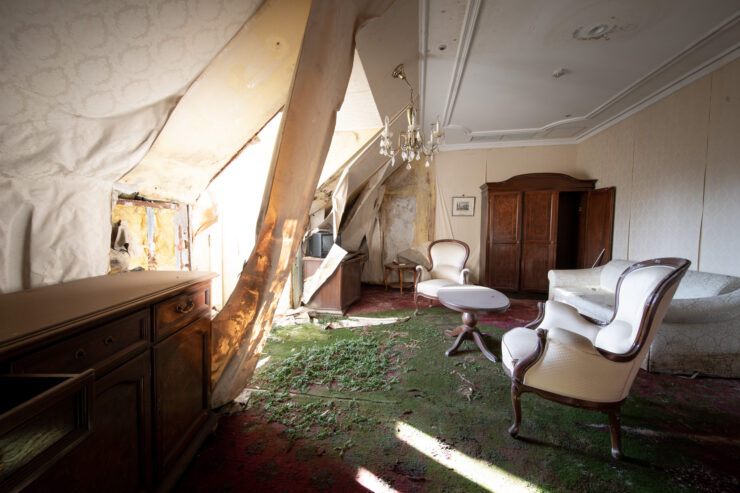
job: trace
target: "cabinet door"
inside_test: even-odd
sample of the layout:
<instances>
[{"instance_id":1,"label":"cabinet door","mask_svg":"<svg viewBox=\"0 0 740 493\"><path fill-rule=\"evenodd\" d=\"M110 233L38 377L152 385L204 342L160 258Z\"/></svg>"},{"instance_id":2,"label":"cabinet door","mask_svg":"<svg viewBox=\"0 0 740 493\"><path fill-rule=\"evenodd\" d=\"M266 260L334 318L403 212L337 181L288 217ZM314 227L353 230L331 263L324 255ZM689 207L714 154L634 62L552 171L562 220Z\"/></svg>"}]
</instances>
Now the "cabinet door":
<instances>
[{"instance_id":1,"label":"cabinet door","mask_svg":"<svg viewBox=\"0 0 740 493\"><path fill-rule=\"evenodd\" d=\"M582 241L583 245L579 252L578 264L580 268L586 268L595 267L594 263L598 260L598 265L602 265L611 260L615 191L615 187L609 187L586 192L585 202L585 215L582 228ZM599 257L603 251L603 256Z\"/></svg>"},{"instance_id":2,"label":"cabinet door","mask_svg":"<svg viewBox=\"0 0 740 493\"><path fill-rule=\"evenodd\" d=\"M558 193L551 191L529 191L524 193L523 204L522 250L521 275L520 289L527 291L546 292L548 288L547 272L555 267L556 238L557 234L557 205Z\"/></svg>"},{"instance_id":3,"label":"cabinet door","mask_svg":"<svg viewBox=\"0 0 740 493\"><path fill-rule=\"evenodd\" d=\"M151 486L151 425L150 386L151 378L149 352L146 351L95 382L95 399L93 407L94 428L92 434L24 491L43 492L55 491L100 492L106 493L148 491Z\"/></svg>"},{"instance_id":4,"label":"cabinet door","mask_svg":"<svg viewBox=\"0 0 740 493\"><path fill-rule=\"evenodd\" d=\"M155 456L155 479L161 481L208 417L210 389L210 319L206 316L196 320L157 344L153 348Z\"/></svg>"},{"instance_id":5,"label":"cabinet door","mask_svg":"<svg viewBox=\"0 0 740 493\"><path fill-rule=\"evenodd\" d=\"M517 290L519 286L519 270L521 250L520 235L522 192L500 192L491 194L489 208L489 222L488 226L489 236L488 267L487 278L490 287L505 290Z\"/></svg>"}]
</instances>

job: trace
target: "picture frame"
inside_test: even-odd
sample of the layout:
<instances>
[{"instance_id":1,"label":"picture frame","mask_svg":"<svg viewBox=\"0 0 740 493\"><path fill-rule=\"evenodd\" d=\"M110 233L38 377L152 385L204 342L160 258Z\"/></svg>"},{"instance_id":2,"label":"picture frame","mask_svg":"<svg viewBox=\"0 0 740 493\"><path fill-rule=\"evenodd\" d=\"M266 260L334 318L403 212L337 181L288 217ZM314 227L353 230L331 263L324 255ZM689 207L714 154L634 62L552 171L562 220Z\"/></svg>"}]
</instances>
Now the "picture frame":
<instances>
[{"instance_id":1,"label":"picture frame","mask_svg":"<svg viewBox=\"0 0 740 493\"><path fill-rule=\"evenodd\" d=\"M452 216L474 216L475 212L475 197L458 196L460 197L452 197Z\"/></svg>"}]
</instances>

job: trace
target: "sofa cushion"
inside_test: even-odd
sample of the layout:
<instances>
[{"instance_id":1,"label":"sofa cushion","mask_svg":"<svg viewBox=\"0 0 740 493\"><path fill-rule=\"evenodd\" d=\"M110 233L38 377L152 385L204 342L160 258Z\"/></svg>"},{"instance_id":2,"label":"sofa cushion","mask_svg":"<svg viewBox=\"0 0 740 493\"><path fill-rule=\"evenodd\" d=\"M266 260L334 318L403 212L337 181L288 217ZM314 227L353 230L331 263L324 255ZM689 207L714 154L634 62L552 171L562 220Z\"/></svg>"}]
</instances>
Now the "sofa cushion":
<instances>
[{"instance_id":1,"label":"sofa cushion","mask_svg":"<svg viewBox=\"0 0 740 493\"><path fill-rule=\"evenodd\" d=\"M680 299L703 298L724 294L740 288L740 279L734 277L709 273L692 271L688 271L680 283L674 299Z\"/></svg>"},{"instance_id":2,"label":"sofa cushion","mask_svg":"<svg viewBox=\"0 0 740 493\"><path fill-rule=\"evenodd\" d=\"M604 322L608 321L612 318L614 307L615 296L613 292L607 292L601 289L587 288L578 288L570 286L562 288L552 288L550 295L551 299L565 303L576 308L580 313Z\"/></svg>"}]
</instances>

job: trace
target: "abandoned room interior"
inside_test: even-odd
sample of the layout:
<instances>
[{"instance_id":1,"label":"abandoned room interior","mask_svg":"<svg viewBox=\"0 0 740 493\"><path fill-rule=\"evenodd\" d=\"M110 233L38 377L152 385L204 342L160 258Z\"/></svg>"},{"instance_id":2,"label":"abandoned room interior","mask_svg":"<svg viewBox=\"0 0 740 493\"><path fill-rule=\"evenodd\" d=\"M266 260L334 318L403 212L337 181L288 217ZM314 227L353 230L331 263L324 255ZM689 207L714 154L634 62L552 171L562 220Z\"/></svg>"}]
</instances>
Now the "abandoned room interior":
<instances>
[{"instance_id":1,"label":"abandoned room interior","mask_svg":"<svg viewBox=\"0 0 740 493\"><path fill-rule=\"evenodd\" d=\"M0 492L238 491L739 491L740 441L740 3L736 0L29 0L0 2Z\"/></svg>"}]
</instances>

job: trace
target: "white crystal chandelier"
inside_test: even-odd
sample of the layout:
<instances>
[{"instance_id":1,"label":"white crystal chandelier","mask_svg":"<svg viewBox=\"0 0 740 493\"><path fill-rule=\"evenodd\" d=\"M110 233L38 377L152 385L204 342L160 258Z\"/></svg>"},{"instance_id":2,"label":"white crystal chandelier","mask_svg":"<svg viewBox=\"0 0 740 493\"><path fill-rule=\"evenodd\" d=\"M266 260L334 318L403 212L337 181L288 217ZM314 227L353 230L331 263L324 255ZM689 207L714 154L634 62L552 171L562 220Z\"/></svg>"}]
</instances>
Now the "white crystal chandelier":
<instances>
[{"instance_id":1,"label":"white crystal chandelier","mask_svg":"<svg viewBox=\"0 0 740 493\"><path fill-rule=\"evenodd\" d=\"M395 158L400 150L401 159L406 162L406 168L411 170L411 161L425 158L425 166L429 167L434 158L434 154L438 152L439 141L443 135L441 131L439 118L431 127L429 138L426 142L423 130L416 124L417 113L414 98L414 91L406 77L403 64L399 64L392 73L392 77L402 80L410 87L410 102L406 109L406 114L408 123L407 130L399 134L397 148L393 146L391 139L394 135L389 129L389 117L385 116L385 125L381 134L380 145L380 155L391 157L391 166L395 165Z\"/></svg>"}]
</instances>

